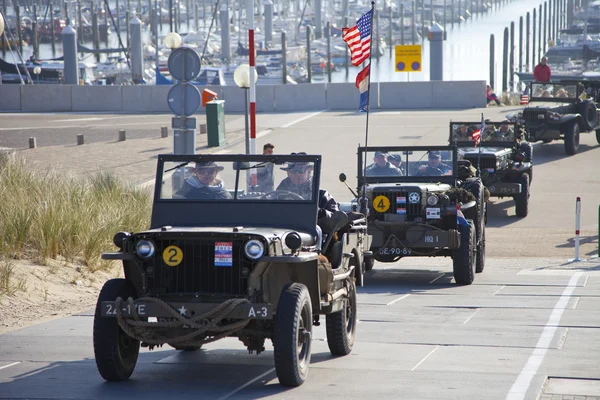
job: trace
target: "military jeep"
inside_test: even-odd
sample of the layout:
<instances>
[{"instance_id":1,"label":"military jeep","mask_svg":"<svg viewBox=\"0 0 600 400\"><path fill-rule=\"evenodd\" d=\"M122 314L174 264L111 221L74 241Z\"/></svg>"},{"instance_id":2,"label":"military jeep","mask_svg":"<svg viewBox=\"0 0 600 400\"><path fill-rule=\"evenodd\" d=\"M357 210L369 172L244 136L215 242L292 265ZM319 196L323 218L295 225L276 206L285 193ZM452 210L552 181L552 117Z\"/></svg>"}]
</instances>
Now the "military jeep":
<instances>
[{"instance_id":1,"label":"military jeep","mask_svg":"<svg viewBox=\"0 0 600 400\"><path fill-rule=\"evenodd\" d=\"M577 153L579 146L581 132L587 132L596 131L596 138L600 144L600 132L599 111L596 105L595 97L585 98L584 91L586 90L585 81L561 81L557 82L540 83L532 82L528 84L529 96L529 104L520 112L506 115L511 121L523 124L528 135L527 139L533 142L541 141L548 143L554 140L564 140L565 153L571 155Z\"/></svg>"},{"instance_id":2,"label":"military jeep","mask_svg":"<svg viewBox=\"0 0 600 400\"><path fill-rule=\"evenodd\" d=\"M518 217L526 217L528 213L528 206L530 195L530 187L533 176L533 146L523 139L524 134L522 126L516 123L507 121L493 122L489 120L485 122L484 133L480 132L481 122L461 122L451 121L449 143L458 147L458 153L459 161L466 160L477 170L490 196L499 198L512 197L515 203L515 212ZM474 132L480 133L480 144L477 147L472 137Z\"/></svg>"},{"instance_id":3,"label":"military jeep","mask_svg":"<svg viewBox=\"0 0 600 400\"><path fill-rule=\"evenodd\" d=\"M251 352L263 353L266 338L273 341L275 371L282 385L299 386L306 380L310 363L313 326L319 325L321 315L325 315L327 342L332 355L348 355L353 347L357 319L355 273L369 244L364 216L354 213L351 218L341 210L318 220L319 185L321 157L312 155L159 155L150 228L142 232L118 232L113 238L118 251L101 255L105 260L122 260L125 278L108 280L99 294L94 319L93 341L97 367L101 376L108 381L128 380L134 370L141 345L150 349L167 344L178 350L191 351L200 349L204 344L226 337L237 337ZM257 171L267 167L273 168L271 189L298 172L291 168L302 167L302 173L312 174L306 182L302 196L292 191L276 190L255 193Z\"/></svg>"},{"instance_id":4,"label":"military jeep","mask_svg":"<svg viewBox=\"0 0 600 400\"><path fill-rule=\"evenodd\" d=\"M383 147L358 147L358 198L348 203L340 203L342 210L358 210L368 216L368 232L372 237L371 249L374 260L386 263L395 262L403 257L424 256L444 256L453 258L454 280L459 284L472 284L476 272L482 272L485 265L485 196L483 184L479 178L469 178L462 180L457 177L458 163L456 146L419 146L407 147L387 146ZM387 160L399 160L398 167ZM346 180L345 174L340 174L340 180ZM368 269L374 267L370 262Z\"/></svg>"}]
</instances>

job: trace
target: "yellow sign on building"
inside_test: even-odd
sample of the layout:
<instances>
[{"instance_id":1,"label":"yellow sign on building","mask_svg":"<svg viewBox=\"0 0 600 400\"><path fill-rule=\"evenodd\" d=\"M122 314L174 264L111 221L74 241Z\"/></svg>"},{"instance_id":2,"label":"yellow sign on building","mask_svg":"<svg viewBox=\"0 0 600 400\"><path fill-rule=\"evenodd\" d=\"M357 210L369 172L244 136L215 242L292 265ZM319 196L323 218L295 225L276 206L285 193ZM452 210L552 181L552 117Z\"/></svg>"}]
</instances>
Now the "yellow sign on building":
<instances>
[{"instance_id":1,"label":"yellow sign on building","mask_svg":"<svg viewBox=\"0 0 600 400\"><path fill-rule=\"evenodd\" d=\"M395 45L395 72L420 72L422 68L422 45Z\"/></svg>"}]
</instances>

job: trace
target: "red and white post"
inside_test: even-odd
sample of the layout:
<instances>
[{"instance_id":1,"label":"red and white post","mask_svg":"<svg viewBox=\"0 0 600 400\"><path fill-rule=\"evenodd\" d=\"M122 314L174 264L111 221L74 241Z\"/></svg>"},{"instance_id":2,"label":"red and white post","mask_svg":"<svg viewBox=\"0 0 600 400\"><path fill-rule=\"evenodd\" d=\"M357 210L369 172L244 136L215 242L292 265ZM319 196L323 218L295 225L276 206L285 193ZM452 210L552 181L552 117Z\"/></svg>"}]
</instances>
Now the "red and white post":
<instances>
[{"instance_id":1,"label":"red and white post","mask_svg":"<svg viewBox=\"0 0 600 400\"><path fill-rule=\"evenodd\" d=\"M582 261L579 257L580 235L580 225L581 203L581 198L577 196L576 202L575 217L576 215L575 226L575 257L573 261Z\"/></svg>"},{"instance_id":2,"label":"red and white post","mask_svg":"<svg viewBox=\"0 0 600 400\"><path fill-rule=\"evenodd\" d=\"M255 51L254 28L255 23L254 20L254 0L247 0L248 35L249 49L249 103L250 125L250 154L256 154L256 95L255 78L256 74L255 65ZM257 184L257 172L254 168L251 173L251 183L253 186Z\"/></svg>"}]
</instances>

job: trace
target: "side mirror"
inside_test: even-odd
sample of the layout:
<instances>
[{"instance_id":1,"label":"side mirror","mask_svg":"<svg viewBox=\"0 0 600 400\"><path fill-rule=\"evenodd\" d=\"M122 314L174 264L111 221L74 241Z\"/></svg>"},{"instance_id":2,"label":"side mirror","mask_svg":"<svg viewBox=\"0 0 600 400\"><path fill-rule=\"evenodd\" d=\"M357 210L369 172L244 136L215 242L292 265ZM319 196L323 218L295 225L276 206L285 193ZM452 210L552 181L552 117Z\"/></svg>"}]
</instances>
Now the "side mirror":
<instances>
[{"instance_id":1,"label":"side mirror","mask_svg":"<svg viewBox=\"0 0 600 400\"><path fill-rule=\"evenodd\" d=\"M340 173L339 175L339 179L341 182L345 182L347 178L345 174L346 173Z\"/></svg>"}]
</instances>

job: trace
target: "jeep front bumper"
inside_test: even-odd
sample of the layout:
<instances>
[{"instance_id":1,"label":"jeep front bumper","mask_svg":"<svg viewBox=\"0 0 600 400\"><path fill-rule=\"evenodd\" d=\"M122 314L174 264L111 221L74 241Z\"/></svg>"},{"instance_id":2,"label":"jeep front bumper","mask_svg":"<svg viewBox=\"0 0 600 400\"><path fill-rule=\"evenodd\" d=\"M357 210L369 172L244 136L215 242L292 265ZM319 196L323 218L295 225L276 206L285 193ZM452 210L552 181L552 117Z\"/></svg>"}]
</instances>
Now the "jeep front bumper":
<instances>
[{"instance_id":1,"label":"jeep front bumper","mask_svg":"<svg viewBox=\"0 0 600 400\"><path fill-rule=\"evenodd\" d=\"M509 196L518 194L522 192L521 184L517 183L507 182L497 182L488 186L487 187L491 196Z\"/></svg>"}]
</instances>

